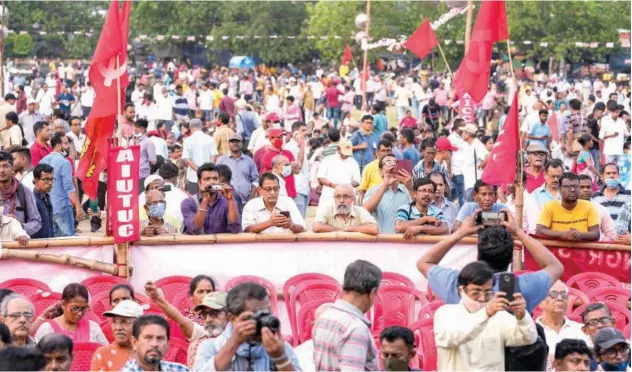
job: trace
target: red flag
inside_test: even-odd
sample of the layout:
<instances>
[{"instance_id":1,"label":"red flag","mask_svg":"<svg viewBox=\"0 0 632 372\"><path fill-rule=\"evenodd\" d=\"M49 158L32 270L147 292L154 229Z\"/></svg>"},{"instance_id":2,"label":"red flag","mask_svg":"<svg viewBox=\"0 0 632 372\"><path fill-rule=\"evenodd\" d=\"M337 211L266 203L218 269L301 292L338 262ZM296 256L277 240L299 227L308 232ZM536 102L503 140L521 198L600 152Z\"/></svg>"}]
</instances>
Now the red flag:
<instances>
[{"instance_id":1,"label":"red flag","mask_svg":"<svg viewBox=\"0 0 632 372\"><path fill-rule=\"evenodd\" d=\"M110 5L102 31L90 66L89 77L91 83L95 90L96 98L85 127L87 138L84 144L77 172L83 183L83 189L90 198L96 198L98 183L100 173L107 168L108 140L113 135L116 116L119 114L117 98L120 98L121 107L124 103L125 97L124 91L129 81L127 70L127 47L131 1L125 1L122 9L120 11L118 0L113 0ZM117 80L120 76L120 93L117 89ZM117 56L119 66L117 70Z\"/></svg>"},{"instance_id":2,"label":"red flag","mask_svg":"<svg viewBox=\"0 0 632 372\"><path fill-rule=\"evenodd\" d=\"M482 181L491 185L506 185L514 182L516 175L516 165L519 148L519 134L518 130L519 126L518 113L518 94L516 92L502 129L492 150L489 155L489 159L485 167L481 176Z\"/></svg>"},{"instance_id":3,"label":"red flag","mask_svg":"<svg viewBox=\"0 0 632 372\"><path fill-rule=\"evenodd\" d=\"M551 115L548 120L547 123L551 132L551 137L553 141L559 142L559 134L558 119L555 111L553 110Z\"/></svg>"},{"instance_id":4,"label":"red flag","mask_svg":"<svg viewBox=\"0 0 632 372\"><path fill-rule=\"evenodd\" d=\"M455 87L457 91L467 92L476 102L480 102L484 97L488 90L488 85L490 73L491 56L493 44L498 41L508 39L509 35L504 1L482 1L475 25L472 33L468 50L455 76Z\"/></svg>"},{"instance_id":5,"label":"red flag","mask_svg":"<svg viewBox=\"0 0 632 372\"><path fill-rule=\"evenodd\" d=\"M424 21L420 26L403 44L403 45L421 59L425 58L439 43L427 17L426 17Z\"/></svg>"},{"instance_id":6,"label":"red flag","mask_svg":"<svg viewBox=\"0 0 632 372\"><path fill-rule=\"evenodd\" d=\"M349 45L347 44L345 47L344 53L342 59L342 64L345 65L346 65L353 60L352 53Z\"/></svg>"}]
</instances>

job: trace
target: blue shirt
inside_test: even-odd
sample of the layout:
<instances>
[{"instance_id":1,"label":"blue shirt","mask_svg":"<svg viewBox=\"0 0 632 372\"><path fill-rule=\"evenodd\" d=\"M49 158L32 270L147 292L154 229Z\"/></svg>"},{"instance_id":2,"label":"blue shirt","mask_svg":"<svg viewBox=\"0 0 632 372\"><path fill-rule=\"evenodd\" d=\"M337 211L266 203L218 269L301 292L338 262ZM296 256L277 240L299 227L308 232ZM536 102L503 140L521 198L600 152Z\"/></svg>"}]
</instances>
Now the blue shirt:
<instances>
[{"instance_id":1,"label":"blue shirt","mask_svg":"<svg viewBox=\"0 0 632 372\"><path fill-rule=\"evenodd\" d=\"M546 189L546 185L542 185L536 189L532 192L532 196L534 197L537 202L538 206L540 210L543 208L546 203L552 200L561 200L561 194L558 190L558 194L556 198L547 190Z\"/></svg>"},{"instance_id":2,"label":"blue shirt","mask_svg":"<svg viewBox=\"0 0 632 372\"><path fill-rule=\"evenodd\" d=\"M546 271L542 270L532 273L528 273L518 276L516 281L518 286L517 290L522 294L526 302L526 309L529 313L544 300L548 295L549 289L551 285L551 278ZM436 265L429 270L427 279L432 290L438 298L447 304L458 304L461 299L458 292L457 283L459 271L451 268L446 268ZM494 291L498 291L498 281L494 280Z\"/></svg>"},{"instance_id":3,"label":"blue shirt","mask_svg":"<svg viewBox=\"0 0 632 372\"><path fill-rule=\"evenodd\" d=\"M397 212L396 220L405 221L417 220L424 216L435 217L439 219L440 221L445 222L443 215L441 210L435 206L431 205L428 206L426 214L421 213L412 202L407 204L400 206Z\"/></svg>"},{"instance_id":4,"label":"blue shirt","mask_svg":"<svg viewBox=\"0 0 632 372\"><path fill-rule=\"evenodd\" d=\"M457 217L459 211L457 207L445 197L443 197L441 205L437 205L433 199L430 205L434 207L440 208L442 212L444 220L447 224L450 232L451 232Z\"/></svg>"},{"instance_id":5,"label":"blue shirt","mask_svg":"<svg viewBox=\"0 0 632 372\"><path fill-rule=\"evenodd\" d=\"M231 363L228 370L233 371L244 371L249 370L249 354L250 354L251 364L253 371L270 371L272 362L262 345L255 346L250 348L253 353L249 353L247 344L242 344L232 359ZM215 338L205 340L199 345L195 359L194 366L194 371L216 371L214 358L222 347L226 344L232 333L232 324L229 323L222 334ZM292 363L296 372L301 370L298 360L292 348L289 343L284 342L285 350L286 355Z\"/></svg>"},{"instance_id":6,"label":"blue shirt","mask_svg":"<svg viewBox=\"0 0 632 372\"><path fill-rule=\"evenodd\" d=\"M363 143L367 143L367 148L362 150L353 150L353 156L360 168L361 173L363 168L367 165L374 160L374 154L377 149L378 144L379 140L379 136L374 132L369 134L365 134L362 130L357 130L352 134L351 139L352 145L355 146L359 145Z\"/></svg>"},{"instance_id":7,"label":"blue shirt","mask_svg":"<svg viewBox=\"0 0 632 372\"><path fill-rule=\"evenodd\" d=\"M72 178L72 171L70 162L59 152L52 152L41 160L40 163L48 164L54 168L53 177L53 186L50 194L51 201L53 205L53 213L56 214L61 213L67 207L71 205L69 195L70 193L75 191Z\"/></svg>"},{"instance_id":8,"label":"blue shirt","mask_svg":"<svg viewBox=\"0 0 632 372\"><path fill-rule=\"evenodd\" d=\"M463 222L466 218L474 213L476 209L481 209L478 203L474 202L466 202L461 208L456 218L456 221ZM494 203L491 208L491 212L499 212L504 209L509 209L506 205L499 203Z\"/></svg>"},{"instance_id":9,"label":"blue shirt","mask_svg":"<svg viewBox=\"0 0 632 372\"><path fill-rule=\"evenodd\" d=\"M389 187L383 195L377 207L376 211L372 214L377 221L380 233L395 233L395 222L398 210L401 205L412 203L412 200L408 191L404 185L399 184L396 192L393 192L392 188ZM373 194L377 192L381 185L380 186L376 186L368 190L363 200L365 202L370 199Z\"/></svg>"},{"instance_id":10,"label":"blue shirt","mask_svg":"<svg viewBox=\"0 0 632 372\"><path fill-rule=\"evenodd\" d=\"M43 194L38 191L34 189L33 193L38 211L40 215L42 224L40 230L30 236L34 239L47 238L54 237L53 222L53 208L49 194Z\"/></svg>"},{"instance_id":11,"label":"blue shirt","mask_svg":"<svg viewBox=\"0 0 632 372\"><path fill-rule=\"evenodd\" d=\"M544 124L539 121L533 124L529 132L529 135L534 136L540 137L545 136L548 138L552 135L550 129L546 123ZM547 147L547 139L541 140L529 139L529 144L535 143L539 143L546 147Z\"/></svg>"},{"instance_id":12,"label":"blue shirt","mask_svg":"<svg viewBox=\"0 0 632 372\"><path fill-rule=\"evenodd\" d=\"M386 115L383 113L380 113L373 115L374 127L374 132L378 137L379 138L383 132L385 132L388 128L388 123Z\"/></svg>"},{"instance_id":13,"label":"blue shirt","mask_svg":"<svg viewBox=\"0 0 632 372\"><path fill-rule=\"evenodd\" d=\"M413 168L414 167L419 163L420 158L420 154L418 150L411 146L412 147L405 148L403 151L403 159L407 160L411 160L412 164Z\"/></svg>"},{"instance_id":14,"label":"blue shirt","mask_svg":"<svg viewBox=\"0 0 632 372\"><path fill-rule=\"evenodd\" d=\"M625 154L619 157L617 164L619 170L620 176L620 184L627 190L631 189L630 177L631 161L629 154Z\"/></svg>"},{"instance_id":15,"label":"blue shirt","mask_svg":"<svg viewBox=\"0 0 632 372\"><path fill-rule=\"evenodd\" d=\"M187 99L182 96L175 96L174 98L173 105L175 115L188 116L189 112L189 108Z\"/></svg>"},{"instance_id":16,"label":"blue shirt","mask_svg":"<svg viewBox=\"0 0 632 372\"><path fill-rule=\"evenodd\" d=\"M231 155L220 156L216 162L217 166L222 164L228 166L232 172L231 185L236 193L242 201L249 201L250 192L252 185L258 186L259 174L253 159L247 156L242 153L239 158L235 158Z\"/></svg>"},{"instance_id":17,"label":"blue shirt","mask_svg":"<svg viewBox=\"0 0 632 372\"><path fill-rule=\"evenodd\" d=\"M159 370L165 372L188 372L191 370L184 365L177 363L164 361L160 361ZM136 359L130 359L120 371L123 372L140 372L144 371L138 363Z\"/></svg>"},{"instance_id":18,"label":"blue shirt","mask_svg":"<svg viewBox=\"0 0 632 372\"><path fill-rule=\"evenodd\" d=\"M58 95L57 99L59 102L59 110L66 114L70 114L71 108L71 102L75 100L74 96L70 93L62 93Z\"/></svg>"}]
</instances>

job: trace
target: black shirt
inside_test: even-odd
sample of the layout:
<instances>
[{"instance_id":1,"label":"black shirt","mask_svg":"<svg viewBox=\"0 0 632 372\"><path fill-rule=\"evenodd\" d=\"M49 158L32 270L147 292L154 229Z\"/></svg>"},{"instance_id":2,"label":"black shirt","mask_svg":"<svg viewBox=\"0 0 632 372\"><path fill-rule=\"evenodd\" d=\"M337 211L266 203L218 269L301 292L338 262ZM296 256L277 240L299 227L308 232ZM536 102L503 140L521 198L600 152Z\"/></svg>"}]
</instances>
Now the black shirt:
<instances>
[{"instance_id":1,"label":"black shirt","mask_svg":"<svg viewBox=\"0 0 632 372\"><path fill-rule=\"evenodd\" d=\"M30 237L34 239L45 238L49 238L54 237L53 222L53 216L52 205L49 194L43 194L34 188L33 192L36 203L37 209L41 217L42 224L40 230Z\"/></svg>"}]
</instances>

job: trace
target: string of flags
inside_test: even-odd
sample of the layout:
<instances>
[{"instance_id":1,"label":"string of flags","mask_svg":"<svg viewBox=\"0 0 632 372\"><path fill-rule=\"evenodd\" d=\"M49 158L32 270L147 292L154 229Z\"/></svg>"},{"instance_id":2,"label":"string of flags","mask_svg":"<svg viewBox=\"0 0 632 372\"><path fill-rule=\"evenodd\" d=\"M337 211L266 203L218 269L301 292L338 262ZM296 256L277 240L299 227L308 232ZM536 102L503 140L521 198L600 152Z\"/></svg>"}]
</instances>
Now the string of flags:
<instances>
[{"instance_id":1,"label":"string of flags","mask_svg":"<svg viewBox=\"0 0 632 372\"><path fill-rule=\"evenodd\" d=\"M296 39L301 40L313 40L318 39L322 40L335 39L337 40L348 39L352 40L356 37L352 36L345 37L338 35L326 35L322 36L306 35L270 35L266 36L256 35L252 36L240 35L226 35L216 37L212 35L153 35L153 36L142 34L135 38L137 41L152 40L160 41L171 40L185 40L189 42L213 42L217 40L221 40L225 41L231 39L243 40L246 39L273 39L284 40L282 39L292 40ZM18 33L19 35L34 34L44 35L51 34L55 34L62 35L66 34L81 35L88 37L96 36L91 32L74 31L72 32L58 31L54 32L40 31L33 32L25 31L17 31L9 30L9 33ZM576 41L575 46L579 48L597 48L602 45L608 48L614 48L616 42L608 42L604 43L594 42L584 42ZM552 42L541 42L528 40L518 41L510 40L511 45L538 45L541 47L547 47L552 46ZM457 40L445 39L440 41L445 45L449 45L453 43L460 45L464 45L464 40ZM622 45L629 48L629 45Z\"/></svg>"}]
</instances>

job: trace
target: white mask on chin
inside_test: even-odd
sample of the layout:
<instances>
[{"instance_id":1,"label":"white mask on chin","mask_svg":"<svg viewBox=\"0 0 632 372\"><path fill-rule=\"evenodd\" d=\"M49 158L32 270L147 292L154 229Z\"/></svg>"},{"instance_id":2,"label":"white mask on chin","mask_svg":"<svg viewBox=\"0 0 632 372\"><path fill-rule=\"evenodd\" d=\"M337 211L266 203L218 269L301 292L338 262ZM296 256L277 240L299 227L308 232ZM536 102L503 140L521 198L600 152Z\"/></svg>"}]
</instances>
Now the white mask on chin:
<instances>
[{"instance_id":1,"label":"white mask on chin","mask_svg":"<svg viewBox=\"0 0 632 372\"><path fill-rule=\"evenodd\" d=\"M464 289L461 289L461 298L464 305L469 312L473 313L478 311L486 307L488 303L482 303L478 301L476 301L472 299L465 293Z\"/></svg>"}]
</instances>

